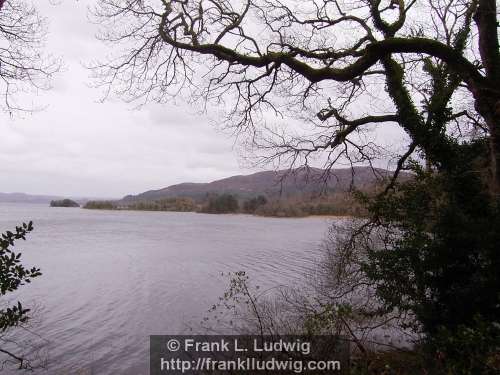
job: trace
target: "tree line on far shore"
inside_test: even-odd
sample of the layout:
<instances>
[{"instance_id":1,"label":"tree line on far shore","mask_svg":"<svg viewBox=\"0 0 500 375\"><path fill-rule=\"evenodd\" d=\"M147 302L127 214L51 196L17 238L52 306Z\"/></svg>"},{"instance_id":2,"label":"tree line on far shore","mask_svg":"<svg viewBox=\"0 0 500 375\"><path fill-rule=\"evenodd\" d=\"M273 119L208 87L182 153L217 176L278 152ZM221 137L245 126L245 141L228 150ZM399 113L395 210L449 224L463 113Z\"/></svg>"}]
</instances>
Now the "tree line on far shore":
<instances>
[{"instance_id":1,"label":"tree line on far shore","mask_svg":"<svg viewBox=\"0 0 500 375\"><path fill-rule=\"evenodd\" d=\"M271 198L264 195L259 195L245 199L239 197L235 194L228 193L207 195L203 200L199 201L186 197L178 197L127 203L116 201L88 201L82 208L89 209L119 210L162 211L185 212L195 212L217 214L241 213L273 217L303 217L313 215L358 216L365 216L363 208L357 201L352 193L346 192L318 195L299 195Z\"/></svg>"}]
</instances>

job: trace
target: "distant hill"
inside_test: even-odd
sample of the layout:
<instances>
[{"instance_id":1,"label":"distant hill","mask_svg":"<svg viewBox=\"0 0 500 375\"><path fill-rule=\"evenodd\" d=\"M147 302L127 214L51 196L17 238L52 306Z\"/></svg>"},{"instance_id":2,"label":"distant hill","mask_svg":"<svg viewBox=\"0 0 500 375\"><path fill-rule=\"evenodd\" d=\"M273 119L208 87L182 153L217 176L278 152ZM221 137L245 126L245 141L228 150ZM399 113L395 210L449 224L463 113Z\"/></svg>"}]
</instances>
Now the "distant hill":
<instances>
[{"instance_id":1,"label":"distant hill","mask_svg":"<svg viewBox=\"0 0 500 375\"><path fill-rule=\"evenodd\" d=\"M44 203L49 204L53 200L63 199L59 196L37 195L33 195L22 193L0 193L0 202L15 203Z\"/></svg>"},{"instance_id":2,"label":"distant hill","mask_svg":"<svg viewBox=\"0 0 500 375\"><path fill-rule=\"evenodd\" d=\"M42 195L35 195L15 192L15 193L0 193L0 202L7 203L33 203L48 204L52 201L62 200L67 198L62 196ZM86 203L91 198L76 198L72 197L71 199L81 205Z\"/></svg>"},{"instance_id":3,"label":"distant hill","mask_svg":"<svg viewBox=\"0 0 500 375\"><path fill-rule=\"evenodd\" d=\"M220 195L225 193L237 195L241 199L253 198L259 195L265 195L271 198L282 197L290 197L323 192L343 192L348 190L351 186L357 189L369 189L378 181L391 176L392 172L384 169L372 169L368 167L354 167L356 168L333 169L329 172L316 168L259 172L248 175L239 175L226 178L207 183L182 183L155 190L151 190L135 195L128 195L120 200L114 202L125 205L137 202L145 202L177 197L191 198L198 202L205 201L208 195ZM0 202L21 203L35 203L48 204L52 201L61 200L68 197L45 195L34 195L22 193L0 193ZM70 198L82 206L90 200L96 200L87 198ZM411 175L407 173L401 173L401 179L407 179Z\"/></svg>"},{"instance_id":4,"label":"distant hill","mask_svg":"<svg viewBox=\"0 0 500 375\"><path fill-rule=\"evenodd\" d=\"M347 191L352 185L358 189L368 188L383 178L390 176L391 172L383 169L372 169L368 167L355 167L357 168L333 169L329 172L316 168L259 172L248 175L238 175L207 183L183 183L169 186L161 189L148 191L135 195L127 195L120 202L124 204L143 201L150 201L175 197L188 197L199 201L204 199L211 194L235 194L242 198L248 198L263 194L271 197L280 196L292 196L307 193L318 193L323 191L336 192ZM403 174L403 179L409 175Z\"/></svg>"}]
</instances>

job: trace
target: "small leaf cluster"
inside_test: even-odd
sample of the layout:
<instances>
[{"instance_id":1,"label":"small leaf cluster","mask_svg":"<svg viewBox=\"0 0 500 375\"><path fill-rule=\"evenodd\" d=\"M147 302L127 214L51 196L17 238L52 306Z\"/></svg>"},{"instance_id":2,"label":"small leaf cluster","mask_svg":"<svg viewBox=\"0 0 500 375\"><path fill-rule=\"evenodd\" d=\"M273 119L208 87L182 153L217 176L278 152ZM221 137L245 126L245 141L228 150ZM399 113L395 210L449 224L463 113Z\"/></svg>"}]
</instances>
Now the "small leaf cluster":
<instances>
[{"instance_id":1,"label":"small leaf cluster","mask_svg":"<svg viewBox=\"0 0 500 375\"><path fill-rule=\"evenodd\" d=\"M14 291L26 283L30 283L32 279L41 275L40 269L35 267L27 268L21 263L21 252L15 252L11 249L19 239L25 240L27 234L33 230L33 224L30 220L29 224L24 222L21 226L17 226L14 232L8 231L0 235L0 295L2 296ZM29 309L24 308L19 301L15 306L0 309L0 332L4 332L9 328L25 322L28 320Z\"/></svg>"}]
</instances>

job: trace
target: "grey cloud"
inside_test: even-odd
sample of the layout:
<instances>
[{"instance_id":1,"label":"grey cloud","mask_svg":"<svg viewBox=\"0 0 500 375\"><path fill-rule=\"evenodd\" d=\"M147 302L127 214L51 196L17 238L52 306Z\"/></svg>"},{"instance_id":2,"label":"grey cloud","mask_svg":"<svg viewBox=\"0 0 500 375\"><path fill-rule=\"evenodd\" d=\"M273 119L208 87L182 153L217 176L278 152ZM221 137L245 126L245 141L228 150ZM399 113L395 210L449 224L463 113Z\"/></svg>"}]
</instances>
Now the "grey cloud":
<instances>
[{"instance_id":1,"label":"grey cloud","mask_svg":"<svg viewBox=\"0 0 500 375\"><path fill-rule=\"evenodd\" d=\"M55 6L41 1L39 7L50 23L50 32L47 44L47 51L64 58L66 68L54 79L53 90L39 93L37 97L29 98L39 105L48 105L44 111L10 117L6 114L0 113L0 176L1 190L6 192L21 191L32 193L83 196L120 197L126 194L165 186L186 181L207 181L241 173L233 147L233 140L213 129L208 118L196 115L194 110L182 104L148 105L139 110L133 110L133 106L112 99L102 104L98 102L100 91L89 88L89 73L80 63L104 57L108 50L93 38L97 28L87 22L86 7L90 1L77 2L66 0Z\"/></svg>"},{"instance_id":2,"label":"grey cloud","mask_svg":"<svg viewBox=\"0 0 500 375\"><path fill-rule=\"evenodd\" d=\"M215 129L213 125L215 119L197 114L199 108L189 107L185 103L149 104L138 111L114 98L99 104L100 91L89 87L89 72L81 64L107 56L108 48L93 38L98 28L87 21L86 7L94 2L90 0L62 0L58 6L50 5L49 1L36 2L51 24L46 50L65 59L65 69L55 78L52 91L39 93L36 97L26 99L41 105L48 105L44 111L30 115L10 117L0 112L0 192L22 191L32 193L81 196L116 197L187 181L202 182L254 171L239 167L238 148L234 146L234 138ZM376 137L390 144L398 144L405 135L385 126ZM296 120L297 124L287 124L287 129L305 126ZM261 119L272 124L276 119L266 115Z\"/></svg>"}]
</instances>

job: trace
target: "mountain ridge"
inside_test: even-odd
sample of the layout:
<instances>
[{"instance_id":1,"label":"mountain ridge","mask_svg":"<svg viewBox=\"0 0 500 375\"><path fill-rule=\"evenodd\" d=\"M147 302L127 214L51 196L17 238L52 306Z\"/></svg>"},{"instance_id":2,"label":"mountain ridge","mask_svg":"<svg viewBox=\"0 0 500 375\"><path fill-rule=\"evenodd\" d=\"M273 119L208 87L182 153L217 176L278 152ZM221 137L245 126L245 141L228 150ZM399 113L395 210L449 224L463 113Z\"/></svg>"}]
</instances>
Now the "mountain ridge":
<instances>
[{"instance_id":1,"label":"mountain ridge","mask_svg":"<svg viewBox=\"0 0 500 375\"><path fill-rule=\"evenodd\" d=\"M281 195L287 196L308 193L318 193L322 191L339 192L348 190L353 186L358 189L368 188L382 179L390 176L392 172L384 169L367 167L356 167L352 168L333 169L329 171L317 168L302 168L290 170L266 171L257 172L247 175L237 175L205 183L199 183L187 182L171 185L164 188L149 190L135 195L131 194L122 198L120 202L127 203L156 200L177 197L187 197L200 200L211 194L233 194L243 198L248 198L263 194L271 197ZM410 174L402 174L403 179Z\"/></svg>"}]
</instances>

